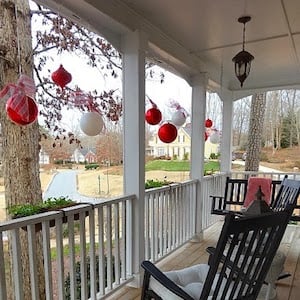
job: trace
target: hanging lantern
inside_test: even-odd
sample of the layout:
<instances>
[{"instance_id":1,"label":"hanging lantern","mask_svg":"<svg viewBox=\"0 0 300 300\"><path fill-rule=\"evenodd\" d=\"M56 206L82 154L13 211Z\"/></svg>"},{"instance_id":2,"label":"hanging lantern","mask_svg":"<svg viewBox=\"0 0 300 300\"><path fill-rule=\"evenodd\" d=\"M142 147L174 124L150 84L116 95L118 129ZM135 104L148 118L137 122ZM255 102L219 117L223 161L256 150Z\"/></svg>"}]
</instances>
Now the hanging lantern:
<instances>
[{"instance_id":1,"label":"hanging lantern","mask_svg":"<svg viewBox=\"0 0 300 300\"><path fill-rule=\"evenodd\" d=\"M152 125L156 125L159 124L162 119L162 115L159 109L155 106L153 106L153 107L147 110L145 114L145 118L148 124Z\"/></svg>"},{"instance_id":2,"label":"hanging lantern","mask_svg":"<svg viewBox=\"0 0 300 300\"><path fill-rule=\"evenodd\" d=\"M98 112L93 112L88 112L82 115L80 122L80 127L83 132L87 135L90 136L94 136L98 135L101 131L103 127L103 120L101 116Z\"/></svg>"},{"instance_id":3,"label":"hanging lantern","mask_svg":"<svg viewBox=\"0 0 300 300\"><path fill-rule=\"evenodd\" d=\"M66 71L62 65L62 63L59 68L56 71L52 73L51 77L54 83L61 87L63 89L72 79L72 75L67 71Z\"/></svg>"},{"instance_id":4,"label":"hanging lantern","mask_svg":"<svg viewBox=\"0 0 300 300\"><path fill-rule=\"evenodd\" d=\"M170 123L166 123L161 126L160 127L158 131L158 135L161 141L165 143L170 143L174 141L177 137L177 130L176 126Z\"/></svg>"},{"instance_id":5,"label":"hanging lantern","mask_svg":"<svg viewBox=\"0 0 300 300\"><path fill-rule=\"evenodd\" d=\"M251 63L253 59L254 61L254 56L245 50L245 24L251 20L251 16L243 16L239 18L238 17L238 22L243 24L243 37L242 50L233 57L232 60L234 63L235 74L238 79L240 82L241 87L243 87L243 84L245 80L249 75L251 67Z\"/></svg>"},{"instance_id":6,"label":"hanging lantern","mask_svg":"<svg viewBox=\"0 0 300 300\"><path fill-rule=\"evenodd\" d=\"M28 125L32 123L37 120L38 114L38 108L36 103L31 97L24 95L22 98L18 97L20 96L16 94L11 97L8 100L6 104L6 110L7 114L11 121L12 121L18 125Z\"/></svg>"},{"instance_id":7,"label":"hanging lantern","mask_svg":"<svg viewBox=\"0 0 300 300\"><path fill-rule=\"evenodd\" d=\"M210 142L213 144L218 144L220 141L220 136L218 132L216 131L214 131L210 136Z\"/></svg>"},{"instance_id":8,"label":"hanging lantern","mask_svg":"<svg viewBox=\"0 0 300 300\"><path fill-rule=\"evenodd\" d=\"M172 116L171 120L173 124L179 127L183 125L186 121L186 116L185 112L181 109L179 109L175 111Z\"/></svg>"},{"instance_id":9,"label":"hanging lantern","mask_svg":"<svg viewBox=\"0 0 300 300\"><path fill-rule=\"evenodd\" d=\"M211 119L210 121L209 117L205 122L205 127L208 128L212 127L213 123Z\"/></svg>"}]
</instances>

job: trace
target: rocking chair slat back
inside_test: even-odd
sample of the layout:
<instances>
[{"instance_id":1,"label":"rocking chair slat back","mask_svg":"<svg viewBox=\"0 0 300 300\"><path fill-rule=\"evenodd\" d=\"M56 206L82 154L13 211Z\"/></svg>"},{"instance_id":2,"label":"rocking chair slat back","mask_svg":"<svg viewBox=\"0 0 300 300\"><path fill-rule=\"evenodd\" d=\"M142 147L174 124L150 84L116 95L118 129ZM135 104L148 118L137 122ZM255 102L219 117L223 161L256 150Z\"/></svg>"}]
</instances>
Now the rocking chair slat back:
<instances>
[{"instance_id":1,"label":"rocking chair slat back","mask_svg":"<svg viewBox=\"0 0 300 300\"><path fill-rule=\"evenodd\" d=\"M149 261L145 261L141 264L145 271L142 294L142 299L184 299L188 300L197 299L203 300L210 299L226 299L230 300L239 299L256 299L258 295L284 233L290 217L290 212L282 211L284 212L271 212L257 216L239 217L232 213L227 214L219 238L216 248L211 257L209 265L198 265L182 270L173 271L165 274ZM198 278L196 281L186 282L187 278L192 279ZM207 276L202 277L198 274L204 274L207 269ZM171 280L171 278L177 278L178 282Z\"/></svg>"}]
</instances>

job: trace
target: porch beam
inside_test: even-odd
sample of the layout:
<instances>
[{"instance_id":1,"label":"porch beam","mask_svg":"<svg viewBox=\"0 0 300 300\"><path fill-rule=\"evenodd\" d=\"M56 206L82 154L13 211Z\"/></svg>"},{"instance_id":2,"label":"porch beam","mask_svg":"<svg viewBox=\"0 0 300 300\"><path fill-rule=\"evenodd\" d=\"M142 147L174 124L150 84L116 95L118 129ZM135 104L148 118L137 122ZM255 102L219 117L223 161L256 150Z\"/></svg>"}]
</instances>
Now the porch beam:
<instances>
[{"instance_id":1,"label":"porch beam","mask_svg":"<svg viewBox=\"0 0 300 300\"><path fill-rule=\"evenodd\" d=\"M123 61L123 93L124 113L123 117L124 131L124 149L123 153L124 171L124 195L135 194L137 198L127 210L132 212L132 216L128 216L127 220L132 220L132 224L127 224L126 249L127 253L131 253L131 257L127 257L127 274L133 272L135 279L132 285L139 287L141 284L140 272L141 272L140 264L144 259L145 252L144 233L144 208L145 186L145 122L144 118L145 112L145 50L147 46L147 40L144 33L140 31L135 31L124 36L121 43L122 47Z\"/></svg>"}]
</instances>

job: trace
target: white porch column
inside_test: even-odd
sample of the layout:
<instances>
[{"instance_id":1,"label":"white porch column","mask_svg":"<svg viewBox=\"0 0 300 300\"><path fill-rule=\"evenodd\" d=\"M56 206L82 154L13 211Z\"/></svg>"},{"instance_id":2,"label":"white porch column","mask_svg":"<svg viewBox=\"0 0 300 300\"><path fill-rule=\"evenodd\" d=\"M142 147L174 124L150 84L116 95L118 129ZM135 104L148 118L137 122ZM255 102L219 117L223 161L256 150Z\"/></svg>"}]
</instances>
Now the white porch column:
<instances>
[{"instance_id":1,"label":"white porch column","mask_svg":"<svg viewBox=\"0 0 300 300\"><path fill-rule=\"evenodd\" d=\"M204 152L205 138L204 140L205 129L206 101L206 95L207 77L205 73L203 73L193 78L192 83L192 101L191 134L191 154L190 175L191 179L197 179L201 182L203 177L204 163ZM196 209L195 214L196 234L194 240L199 241L202 239L202 201L201 184L198 184L197 189Z\"/></svg>"},{"instance_id":2,"label":"white porch column","mask_svg":"<svg viewBox=\"0 0 300 300\"><path fill-rule=\"evenodd\" d=\"M226 96L222 96L223 106L222 132L221 145L221 157L220 168L221 172L230 172L231 170L232 146L232 130L233 108L233 101L231 97Z\"/></svg>"},{"instance_id":3,"label":"white porch column","mask_svg":"<svg viewBox=\"0 0 300 300\"><path fill-rule=\"evenodd\" d=\"M132 216L132 221L131 228L127 228L126 236L127 238L126 245L127 251L132 252L132 257L127 257L127 266L130 273L131 269L135 275L135 279L132 285L139 287L141 284L140 272L141 270L140 265L144 258L144 208L145 174L145 121L144 117L145 113L145 60L146 38L142 32L137 31L124 36L122 42L123 64L123 94L124 144L123 148L124 152L123 156L124 168L124 194L135 194L137 198L132 207L132 212L133 216L128 215L129 221Z\"/></svg>"}]
</instances>

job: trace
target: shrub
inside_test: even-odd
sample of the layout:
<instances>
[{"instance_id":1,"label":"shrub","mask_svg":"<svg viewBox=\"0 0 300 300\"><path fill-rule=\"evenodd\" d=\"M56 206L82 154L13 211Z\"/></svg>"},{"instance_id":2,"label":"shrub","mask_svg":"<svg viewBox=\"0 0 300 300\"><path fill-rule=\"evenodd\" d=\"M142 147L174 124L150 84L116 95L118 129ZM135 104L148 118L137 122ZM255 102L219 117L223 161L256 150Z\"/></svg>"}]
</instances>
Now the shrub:
<instances>
[{"instance_id":1,"label":"shrub","mask_svg":"<svg viewBox=\"0 0 300 300\"><path fill-rule=\"evenodd\" d=\"M219 159L217 158L221 155L220 154L216 153L211 153L209 158L212 159Z\"/></svg>"},{"instance_id":2,"label":"shrub","mask_svg":"<svg viewBox=\"0 0 300 300\"><path fill-rule=\"evenodd\" d=\"M183 160L189 160L189 153L184 153Z\"/></svg>"},{"instance_id":3,"label":"shrub","mask_svg":"<svg viewBox=\"0 0 300 300\"><path fill-rule=\"evenodd\" d=\"M35 204L28 203L22 204L18 204L10 206L7 209L9 214L14 218L24 217L40 213L65 207L72 205L77 202L73 201L67 197L62 196L58 198L51 197L53 198L49 198L44 202L40 201L42 202Z\"/></svg>"},{"instance_id":4,"label":"shrub","mask_svg":"<svg viewBox=\"0 0 300 300\"><path fill-rule=\"evenodd\" d=\"M94 163L92 164L86 164L85 167L86 170L96 169L99 168L99 164Z\"/></svg>"},{"instance_id":5,"label":"shrub","mask_svg":"<svg viewBox=\"0 0 300 300\"><path fill-rule=\"evenodd\" d=\"M145 189L156 188L164 186L169 184L171 183L173 183L165 180L162 180L164 181L150 179L145 182Z\"/></svg>"},{"instance_id":6,"label":"shrub","mask_svg":"<svg viewBox=\"0 0 300 300\"><path fill-rule=\"evenodd\" d=\"M24 217L36 214L40 212L41 212L41 205L36 205L28 203L24 204L21 204L13 205L7 208L9 215L13 216L11 217L13 218Z\"/></svg>"},{"instance_id":7,"label":"shrub","mask_svg":"<svg viewBox=\"0 0 300 300\"><path fill-rule=\"evenodd\" d=\"M77 261L75 265L75 299L81 299L81 284L80 261ZM70 288L70 273L68 272L67 276L66 276L64 284L65 292L65 299L67 300L71 299ZM87 282L88 298L90 298L90 288L91 284L90 275L90 259L89 255L86 259L87 269ZM96 274L96 289L99 290L99 261L99 257L100 256L96 255L95 276ZM105 288L107 285L107 257L105 256L104 268L105 272ZM114 255L112 258L112 272L113 282L115 279L115 264Z\"/></svg>"}]
</instances>

